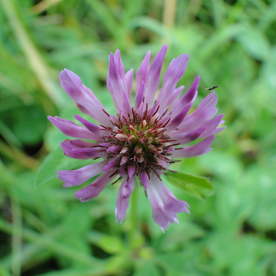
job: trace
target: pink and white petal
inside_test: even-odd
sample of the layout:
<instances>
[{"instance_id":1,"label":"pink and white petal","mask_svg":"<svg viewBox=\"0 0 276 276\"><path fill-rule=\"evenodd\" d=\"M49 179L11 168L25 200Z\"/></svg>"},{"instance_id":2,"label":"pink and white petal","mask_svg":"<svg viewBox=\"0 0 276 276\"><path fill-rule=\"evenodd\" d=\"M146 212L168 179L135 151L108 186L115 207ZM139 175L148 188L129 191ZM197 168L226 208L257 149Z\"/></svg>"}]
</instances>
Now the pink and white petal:
<instances>
[{"instance_id":1,"label":"pink and white petal","mask_svg":"<svg viewBox=\"0 0 276 276\"><path fill-rule=\"evenodd\" d=\"M109 119L103 111L105 109L101 102L98 99L90 89L83 85L81 79L74 73L67 69L62 70L59 75L61 85L70 97L76 102L77 106L83 110L93 118L102 124L109 124Z\"/></svg>"},{"instance_id":2,"label":"pink and white petal","mask_svg":"<svg viewBox=\"0 0 276 276\"><path fill-rule=\"evenodd\" d=\"M216 136L212 135L203 140L197 144L192 146L185 147L179 150L175 150L172 154L173 159L174 158L181 157L188 158L197 156L205 154L211 151L212 149L210 146L214 140Z\"/></svg>"},{"instance_id":3,"label":"pink and white petal","mask_svg":"<svg viewBox=\"0 0 276 276\"><path fill-rule=\"evenodd\" d=\"M172 60L164 76L163 83L163 84L157 98L158 99L160 103L161 109L166 109L168 106L168 101L170 97L173 93L177 83L182 77L184 75L188 62L189 58L189 54L183 54L178 57L177 58Z\"/></svg>"},{"instance_id":4,"label":"pink and white petal","mask_svg":"<svg viewBox=\"0 0 276 276\"><path fill-rule=\"evenodd\" d=\"M70 186L77 186L83 184L83 183L96 175L101 174L99 173L103 172L103 167L108 163L108 159L103 161L88 165L76 170L63 170L57 171L58 175L58 179L59 178L67 184L70 184Z\"/></svg>"},{"instance_id":5,"label":"pink and white petal","mask_svg":"<svg viewBox=\"0 0 276 276\"><path fill-rule=\"evenodd\" d=\"M107 155L106 151L101 147L97 147L97 144L87 142L80 140L69 140L69 139L64 141L60 144L62 149L63 150L65 155L71 158L79 159L83 159L84 160L93 158L104 157Z\"/></svg>"},{"instance_id":6,"label":"pink and white petal","mask_svg":"<svg viewBox=\"0 0 276 276\"><path fill-rule=\"evenodd\" d=\"M140 90L140 86L142 85L142 82L145 83L149 69L149 62L151 53L152 52L148 51L138 70L137 69L136 78L136 96L139 90Z\"/></svg>"},{"instance_id":7,"label":"pink and white petal","mask_svg":"<svg viewBox=\"0 0 276 276\"><path fill-rule=\"evenodd\" d=\"M97 141L99 138L99 136L93 133L87 129L83 127L78 125L72 121L67 119L63 119L57 116L53 117L51 116L47 116L48 120L52 123L63 133L71 137L78 138L86 139L95 140Z\"/></svg>"},{"instance_id":8,"label":"pink and white petal","mask_svg":"<svg viewBox=\"0 0 276 276\"><path fill-rule=\"evenodd\" d=\"M79 199L81 202L85 202L92 199L93 198L97 197L100 193L116 175L111 176L115 171L116 170L111 170L106 172L97 178L93 183L82 189L77 191L75 194L75 197Z\"/></svg>"},{"instance_id":9,"label":"pink and white petal","mask_svg":"<svg viewBox=\"0 0 276 276\"><path fill-rule=\"evenodd\" d=\"M170 213L164 209L164 205L159 195L154 186L150 183L148 186L147 193L148 198L152 208L153 213L152 216L154 221L162 228L166 228L168 227L170 222L173 224L174 224L174 216Z\"/></svg>"},{"instance_id":10,"label":"pink and white petal","mask_svg":"<svg viewBox=\"0 0 276 276\"><path fill-rule=\"evenodd\" d=\"M197 95L197 89L199 84L200 78L198 75L193 82L191 86L187 92L178 100L173 104L171 109L172 111L172 117L173 117L177 116L187 104L194 102L195 99Z\"/></svg>"},{"instance_id":11,"label":"pink and white petal","mask_svg":"<svg viewBox=\"0 0 276 276\"><path fill-rule=\"evenodd\" d=\"M131 99L131 95L133 84L133 69L130 69L126 74L125 76L127 89L127 93L129 101L129 103Z\"/></svg>"},{"instance_id":12,"label":"pink and white petal","mask_svg":"<svg viewBox=\"0 0 276 276\"><path fill-rule=\"evenodd\" d=\"M145 99L145 106L147 103L150 107L152 103L158 88L160 80L160 75L166 51L168 46L167 45L163 45L160 50L155 57L152 62L145 82L145 93L144 91Z\"/></svg>"},{"instance_id":13,"label":"pink and white petal","mask_svg":"<svg viewBox=\"0 0 276 276\"><path fill-rule=\"evenodd\" d=\"M155 175L153 175L152 178L151 182L157 191L164 205L164 209L169 212L173 214L184 212L188 213L189 214L190 212L188 208L189 208L189 204L187 202L177 199L167 186Z\"/></svg>"}]
</instances>

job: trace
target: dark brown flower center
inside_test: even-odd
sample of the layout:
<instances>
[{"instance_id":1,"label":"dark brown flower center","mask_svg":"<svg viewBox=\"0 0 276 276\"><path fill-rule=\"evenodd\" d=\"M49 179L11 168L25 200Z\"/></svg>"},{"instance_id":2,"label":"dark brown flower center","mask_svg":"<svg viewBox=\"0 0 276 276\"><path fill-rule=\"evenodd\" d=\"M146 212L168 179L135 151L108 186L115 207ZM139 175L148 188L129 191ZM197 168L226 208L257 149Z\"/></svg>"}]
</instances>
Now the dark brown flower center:
<instances>
[{"instance_id":1,"label":"dark brown flower center","mask_svg":"<svg viewBox=\"0 0 276 276\"><path fill-rule=\"evenodd\" d=\"M158 170L166 170L166 167L172 162L170 156L172 152L168 149L175 145L168 135L166 133L166 126L171 119L164 118L165 112L161 117L158 113L158 106L156 110L153 114L149 114L148 109L144 112L142 116L138 115L136 111L132 108L131 112L128 113L126 117L121 114L117 114L117 118L113 117L112 123L112 127L103 127L109 134L103 137L104 141L108 143L108 148L112 147L112 151L108 152L108 158L112 159L112 158L118 157L118 168L123 169L127 173L129 167L133 166L137 175L141 172L145 172L149 175L152 170L159 178Z\"/></svg>"}]
</instances>

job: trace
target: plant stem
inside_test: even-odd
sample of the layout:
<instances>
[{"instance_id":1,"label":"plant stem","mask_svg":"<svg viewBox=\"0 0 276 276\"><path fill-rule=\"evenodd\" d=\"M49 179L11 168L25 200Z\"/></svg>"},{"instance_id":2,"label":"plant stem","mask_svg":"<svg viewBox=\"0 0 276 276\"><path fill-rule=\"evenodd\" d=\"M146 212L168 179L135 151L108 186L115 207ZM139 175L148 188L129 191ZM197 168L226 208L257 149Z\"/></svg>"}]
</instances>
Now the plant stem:
<instances>
[{"instance_id":1,"label":"plant stem","mask_svg":"<svg viewBox=\"0 0 276 276\"><path fill-rule=\"evenodd\" d=\"M175 19L176 4L176 0L164 0L164 4L163 19L163 25L169 29L173 28Z\"/></svg>"},{"instance_id":2,"label":"plant stem","mask_svg":"<svg viewBox=\"0 0 276 276\"><path fill-rule=\"evenodd\" d=\"M131 218L130 216L131 227L129 233L129 243L131 248L135 248L136 241L135 241L137 234L137 224L138 220L137 211L137 202L138 188L137 184L132 193L131 200Z\"/></svg>"}]
</instances>

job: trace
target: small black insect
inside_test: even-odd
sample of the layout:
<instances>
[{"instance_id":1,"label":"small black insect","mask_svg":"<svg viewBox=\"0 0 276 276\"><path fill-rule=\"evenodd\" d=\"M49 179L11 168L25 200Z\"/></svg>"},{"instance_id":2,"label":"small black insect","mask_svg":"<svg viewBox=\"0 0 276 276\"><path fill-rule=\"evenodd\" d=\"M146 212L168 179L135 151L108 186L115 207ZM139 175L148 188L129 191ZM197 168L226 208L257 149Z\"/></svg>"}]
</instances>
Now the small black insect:
<instances>
[{"instance_id":1,"label":"small black insect","mask_svg":"<svg viewBox=\"0 0 276 276\"><path fill-rule=\"evenodd\" d=\"M214 87L206 88L205 89L205 90L209 90L210 92L210 90L218 88L220 86L212 86Z\"/></svg>"}]
</instances>

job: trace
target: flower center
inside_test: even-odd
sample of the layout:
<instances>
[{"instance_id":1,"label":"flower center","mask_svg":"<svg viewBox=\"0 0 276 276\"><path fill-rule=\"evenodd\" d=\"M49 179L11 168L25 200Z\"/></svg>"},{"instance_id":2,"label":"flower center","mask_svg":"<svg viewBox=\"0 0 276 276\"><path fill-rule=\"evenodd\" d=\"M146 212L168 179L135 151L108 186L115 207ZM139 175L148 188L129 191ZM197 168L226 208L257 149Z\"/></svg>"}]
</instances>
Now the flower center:
<instances>
[{"instance_id":1,"label":"flower center","mask_svg":"<svg viewBox=\"0 0 276 276\"><path fill-rule=\"evenodd\" d=\"M117 117L110 117L111 119L112 127L108 127L102 126L109 134L103 137L107 148L108 156L111 159L116 158L117 162L113 165L118 167L118 171L127 173L130 166L134 167L137 175L142 172L146 172L149 177L151 170L159 177L158 170L165 170L169 163L172 163L171 158L172 147L175 145L166 132L167 131L166 126L170 120L164 116L166 112L162 116L158 113L159 105L152 114L148 111L148 107L140 116L132 107L131 111L124 115L120 112Z\"/></svg>"}]
</instances>

